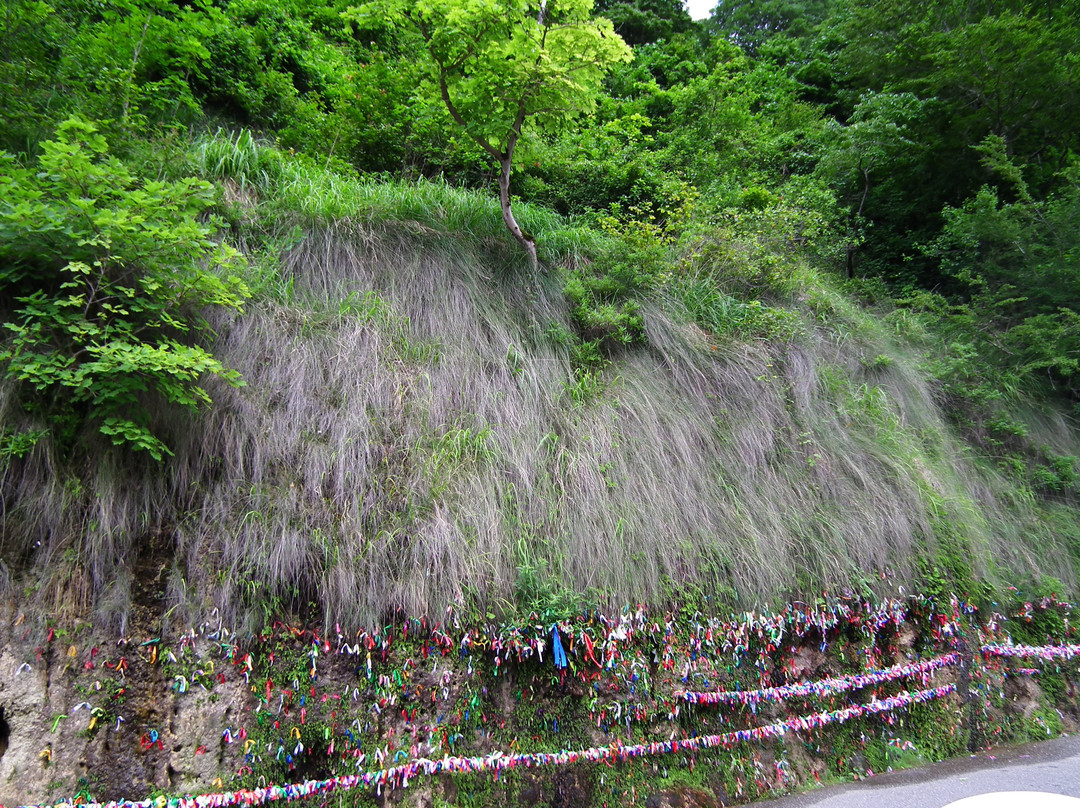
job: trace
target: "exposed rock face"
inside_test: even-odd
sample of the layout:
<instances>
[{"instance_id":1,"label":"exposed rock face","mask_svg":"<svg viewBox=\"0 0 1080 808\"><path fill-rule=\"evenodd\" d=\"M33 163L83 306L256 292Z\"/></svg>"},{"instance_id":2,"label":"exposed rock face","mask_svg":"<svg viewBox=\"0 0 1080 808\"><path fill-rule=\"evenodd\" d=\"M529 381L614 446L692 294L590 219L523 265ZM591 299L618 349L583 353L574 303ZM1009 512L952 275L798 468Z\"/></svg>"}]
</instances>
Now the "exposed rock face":
<instances>
[{"instance_id":1,"label":"exposed rock face","mask_svg":"<svg viewBox=\"0 0 1080 808\"><path fill-rule=\"evenodd\" d=\"M1022 715L1026 719L1031 719L1043 701L1043 694L1042 689L1032 677L1012 677L1006 682L1005 693L1011 713Z\"/></svg>"},{"instance_id":2,"label":"exposed rock face","mask_svg":"<svg viewBox=\"0 0 1080 808\"><path fill-rule=\"evenodd\" d=\"M19 650L17 642L0 650L0 704L7 729L7 747L0 757L0 804L60 800L84 789L99 799L139 798L156 791L184 793L208 790L236 769L240 748L223 742L213 743L247 705L243 682L225 680L211 692L195 692L179 697L157 667L128 662L119 670L95 662L103 653L93 654L72 643L59 659L54 651L37 662L34 648ZM35 664L26 661L28 651Z\"/></svg>"},{"instance_id":3,"label":"exposed rock face","mask_svg":"<svg viewBox=\"0 0 1080 808\"><path fill-rule=\"evenodd\" d=\"M693 681L708 689L743 689L806 681L909 662L917 631L898 625L875 635L843 629L825 643L818 634L734 661L730 651L703 644L703 631L641 630L637 640L609 631L616 644L601 647L602 622L587 626L596 635L584 652L578 643L573 669L557 671L550 653L531 657L498 644L491 627L438 634L416 621L364 642L339 635L332 643L318 632L284 625L235 645L221 631L109 641L84 627L29 630L17 613L0 616L0 716L0 805L54 803L84 793L95 800L142 799L150 795L205 793L376 770L417 759L608 748L753 728L831 707L831 698L741 707L690 706L676 694ZM898 749L933 748L954 754L973 738L998 737L1003 726L1040 731L1057 714L1066 728L1075 726L1075 665L1052 689L989 664L970 676L971 702L957 696L898 716L867 717L857 723L711 750L593 763L564 760L505 772L416 777L404 788L365 789L374 804L426 808L441 804L514 805L562 808L631 804L660 808L711 808L770 795L828 776L861 777L897 761ZM925 684L907 680L837 698L835 706L864 703ZM927 685L959 682L961 667L939 669Z\"/></svg>"},{"instance_id":4,"label":"exposed rock face","mask_svg":"<svg viewBox=\"0 0 1080 808\"><path fill-rule=\"evenodd\" d=\"M824 669L828 661L827 655L818 648L804 644L795 652L791 664L791 673L795 679L808 679L813 678Z\"/></svg>"},{"instance_id":5,"label":"exposed rock face","mask_svg":"<svg viewBox=\"0 0 1080 808\"><path fill-rule=\"evenodd\" d=\"M48 781L48 760L40 755L51 755L56 739L50 732L47 716L50 712L48 668L33 670L23 665L21 660L5 649L0 655L0 694L7 730L6 749L0 761L0 801L10 803L29 793L42 793ZM21 786L15 790L11 785L16 782ZM88 713L83 720L88 722L90 717Z\"/></svg>"},{"instance_id":6,"label":"exposed rock face","mask_svg":"<svg viewBox=\"0 0 1080 808\"><path fill-rule=\"evenodd\" d=\"M645 801L645 808L721 808L722 804L715 794L702 790L686 787L679 787L658 792L647 797Z\"/></svg>"}]
</instances>

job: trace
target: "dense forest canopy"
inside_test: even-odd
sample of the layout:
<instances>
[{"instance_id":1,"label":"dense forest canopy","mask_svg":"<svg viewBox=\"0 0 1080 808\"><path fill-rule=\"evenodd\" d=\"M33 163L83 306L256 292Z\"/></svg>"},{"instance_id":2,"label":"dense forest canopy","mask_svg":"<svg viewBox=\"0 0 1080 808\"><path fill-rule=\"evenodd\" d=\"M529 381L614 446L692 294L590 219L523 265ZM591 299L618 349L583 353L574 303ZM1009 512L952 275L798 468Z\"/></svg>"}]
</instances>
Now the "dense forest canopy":
<instances>
[{"instance_id":1,"label":"dense forest canopy","mask_svg":"<svg viewBox=\"0 0 1080 808\"><path fill-rule=\"evenodd\" d=\"M960 435L1033 499L1072 508L1077 496L1078 461L1067 450L1032 439L1018 413L1048 406L1074 420L1080 408L1080 3L971 0L722 0L706 21L694 22L677 0L419 0L8 0L0 17L0 304L7 331L0 348L5 419L0 436L7 506L13 514L19 467L40 450L80 473L96 452L120 451L169 463L170 446L159 408L206 406L205 379L245 383L211 351L215 324L273 286L267 279L306 225L280 204L305 176L334 176L333 182L433 182L503 197L502 214L518 245L536 251L535 279L557 269L570 316L556 336L585 391L615 360L650 340L643 312L656 300L670 302L710 338L783 339L791 333L792 307L809 305L784 262L800 260L861 301L918 322L937 399ZM563 216L577 246L516 226L510 200ZM5 563L15 566L34 554L5 538Z\"/></svg>"},{"instance_id":2,"label":"dense forest canopy","mask_svg":"<svg viewBox=\"0 0 1080 808\"><path fill-rule=\"evenodd\" d=\"M1071 4L753 0L718 4L708 22L694 23L677 2L602 2L596 9L635 50L632 63L602 50L570 68L573 82L561 89L536 68L501 71L502 87L465 64L476 99L464 98L466 125L458 128L442 101L429 60L454 70L455 54L433 51L432 26L400 26L412 4L362 5L301 0L181 3L129 2L11 2L3 19L3 147L15 154L34 155L60 122L73 113L97 122L119 154L172 129L232 121L276 137L283 146L369 172L445 177L452 182L485 188L497 175L484 152L513 125L511 84L532 94L528 116L542 115L522 146L530 153L514 167L513 190L519 198L575 213L637 209L658 214L693 192L699 217L732 204L732 179L773 193L788 183L832 194L846 212L854 275L885 279L893 289L941 290L956 302L1012 285L1041 299L1010 307L1010 315L1056 314L1076 298L1071 289L1027 282L1009 267L1009 243L979 248L993 259L974 273L960 247L989 215L1025 232L1016 254L1038 253L1040 270L1067 286L1069 272L1052 266L1054 253L1069 261L1068 227L1049 227L1054 216L1066 216L1075 189L1074 156L1079 119L1076 8ZM585 40L566 36L561 16L582 14L574 5L520 5L522 20L547 9L546 26L582 52ZM602 77L590 64L610 73L595 115L564 92ZM486 34L518 49L530 34L523 27L515 40L508 16L507 29ZM558 63L560 56L518 57L507 51L504 64ZM455 24L483 28L464 1ZM476 4L495 17L500 4Z\"/></svg>"}]
</instances>

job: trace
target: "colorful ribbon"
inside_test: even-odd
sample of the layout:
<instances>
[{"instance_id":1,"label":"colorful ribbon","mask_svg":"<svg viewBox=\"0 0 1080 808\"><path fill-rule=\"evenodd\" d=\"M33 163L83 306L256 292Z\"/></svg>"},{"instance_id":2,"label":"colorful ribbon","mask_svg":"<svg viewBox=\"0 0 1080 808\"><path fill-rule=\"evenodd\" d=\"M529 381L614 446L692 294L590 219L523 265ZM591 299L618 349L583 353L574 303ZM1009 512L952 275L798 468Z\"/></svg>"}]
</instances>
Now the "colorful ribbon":
<instances>
[{"instance_id":1,"label":"colorful ribbon","mask_svg":"<svg viewBox=\"0 0 1080 808\"><path fill-rule=\"evenodd\" d=\"M917 663L906 663L886 669L836 677L815 682L807 682L747 691L698 692L676 691L675 697L693 704L729 704L746 705L769 701L779 702L794 698L825 697L850 690L897 680L902 678L927 674L939 668L955 664L959 661L959 654L954 652L940 657Z\"/></svg>"},{"instance_id":2,"label":"colorful ribbon","mask_svg":"<svg viewBox=\"0 0 1080 808\"><path fill-rule=\"evenodd\" d=\"M788 732L804 732L866 716L897 710L943 697L955 691L954 683L912 693L904 692L888 698L838 710L793 718L765 726L713 735L624 746L620 740L607 746L574 751L506 754L500 751L481 757L445 757L439 760L421 759L381 770L292 784L176 798L150 798L139 801L118 801L106 803L86 803L86 808L223 808L227 806L254 806L282 800L293 800L361 787L406 787L410 779L442 773L498 772L509 769L575 764L581 762L625 761L631 758L729 747L744 741L780 738ZM49 808L61 808L69 803L60 803ZM45 808L45 806L22 806L22 808Z\"/></svg>"},{"instance_id":3,"label":"colorful ribbon","mask_svg":"<svg viewBox=\"0 0 1080 808\"><path fill-rule=\"evenodd\" d=\"M567 658L561 642L557 625L552 628L554 664L556 668L563 669L567 667Z\"/></svg>"}]
</instances>

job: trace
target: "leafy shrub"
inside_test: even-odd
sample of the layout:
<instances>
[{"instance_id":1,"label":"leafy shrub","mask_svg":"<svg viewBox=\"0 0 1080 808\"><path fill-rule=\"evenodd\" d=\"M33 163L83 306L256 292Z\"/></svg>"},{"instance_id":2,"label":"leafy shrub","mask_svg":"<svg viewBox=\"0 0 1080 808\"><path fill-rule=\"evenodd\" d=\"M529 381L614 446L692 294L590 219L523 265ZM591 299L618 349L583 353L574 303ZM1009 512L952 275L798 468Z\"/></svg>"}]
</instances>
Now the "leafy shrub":
<instances>
[{"instance_id":1,"label":"leafy shrub","mask_svg":"<svg viewBox=\"0 0 1080 808\"><path fill-rule=\"evenodd\" d=\"M1074 456L1050 455L1045 463L1037 465L1032 469L1032 475L1035 483L1045 490L1053 492L1066 492L1075 489L1077 483L1080 479L1080 474L1077 470L1080 461Z\"/></svg>"},{"instance_id":2,"label":"leafy shrub","mask_svg":"<svg viewBox=\"0 0 1080 808\"><path fill-rule=\"evenodd\" d=\"M637 219L654 221L667 228L681 222L697 194L681 177L663 167L650 132L654 124L647 115L612 111L608 119L584 131L576 131L558 139L532 141L528 145L528 155L515 174L515 186L523 198L549 206L564 214L576 214L602 211L622 218L629 210Z\"/></svg>"},{"instance_id":3,"label":"leafy shrub","mask_svg":"<svg viewBox=\"0 0 1080 808\"><path fill-rule=\"evenodd\" d=\"M68 447L84 421L117 444L147 451L158 460L170 450L151 432L143 395L152 391L171 403L193 408L210 401L198 382L205 372L239 385L240 377L187 337L204 326L196 310L212 304L239 309L248 290L236 277L223 278L205 267L227 267L237 261L237 252L213 240L214 227L197 219L213 203L212 185L191 178L175 182L139 182L123 163L108 154L107 144L94 125L74 117L59 127L56 140L43 143L37 168L23 168L10 155L0 155L0 283L10 294L0 304L10 310L10 341L0 352L4 375L22 383L24 407L42 418L60 444Z\"/></svg>"},{"instance_id":4,"label":"leafy shrub","mask_svg":"<svg viewBox=\"0 0 1080 808\"><path fill-rule=\"evenodd\" d=\"M757 300L741 301L727 294L706 278L681 278L671 284L671 291L698 325L715 338L734 336L750 339L791 339L799 328L800 321L797 313L782 308L765 305Z\"/></svg>"},{"instance_id":5,"label":"leafy shrub","mask_svg":"<svg viewBox=\"0 0 1080 808\"><path fill-rule=\"evenodd\" d=\"M744 189L740 196L738 205L741 209L749 211L754 210L761 210L769 207L777 202L776 196L767 189L757 185L753 185Z\"/></svg>"},{"instance_id":6,"label":"leafy shrub","mask_svg":"<svg viewBox=\"0 0 1080 808\"><path fill-rule=\"evenodd\" d=\"M668 280L667 241L661 228L648 220L621 219L614 215L600 217L601 229L614 237L593 263L576 268L569 273L564 289L566 297L571 306L571 317L581 339L594 344L597 352L644 341L644 320L641 313L643 295Z\"/></svg>"}]
</instances>

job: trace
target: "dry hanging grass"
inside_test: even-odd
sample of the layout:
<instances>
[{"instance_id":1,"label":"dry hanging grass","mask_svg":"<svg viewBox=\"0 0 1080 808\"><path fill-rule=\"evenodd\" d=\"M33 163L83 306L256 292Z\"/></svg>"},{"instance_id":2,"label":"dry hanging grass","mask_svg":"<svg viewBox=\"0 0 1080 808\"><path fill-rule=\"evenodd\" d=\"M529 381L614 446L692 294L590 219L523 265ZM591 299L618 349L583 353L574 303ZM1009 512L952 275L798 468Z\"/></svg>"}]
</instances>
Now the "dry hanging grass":
<instances>
[{"instance_id":1,"label":"dry hanging grass","mask_svg":"<svg viewBox=\"0 0 1080 808\"><path fill-rule=\"evenodd\" d=\"M451 603L487 611L584 599L606 607L671 600L687 586L726 602L748 602L848 586L892 589L916 576L916 559L960 548L975 575L1048 571L1076 582L1067 555L1041 525L1037 503L1010 500L1010 486L986 465L968 458L944 421L914 360L868 325L855 337L815 320L789 341L711 340L658 299L646 311L648 347L624 351L601 375L602 394L582 405L569 392L576 380L567 349L545 336L552 325L571 326L556 275L531 280L500 256L461 238L357 221L310 229L286 255L277 281L288 294L264 297L245 314L218 323L217 353L248 382L242 389L213 384L214 409L195 415L159 412L157 425L176 455L161 468L96 446L85 470L63 470L46 442L2 469L2 553L7 566L50 570L59 558L78 561L101 618L123 626L133 590L156 535L173 559L166 587L172 621L189 625L216 608L226 620L256 626L282 607L352 625L376 625L393 611L439 615ZM898 359L886 368L868 368L862 360L888 350ZM0 398L5 421L19 418L8 398ZM1043 427L1063 442L1069 438L1051 418Z\"/></svg>"}]
</instances>

